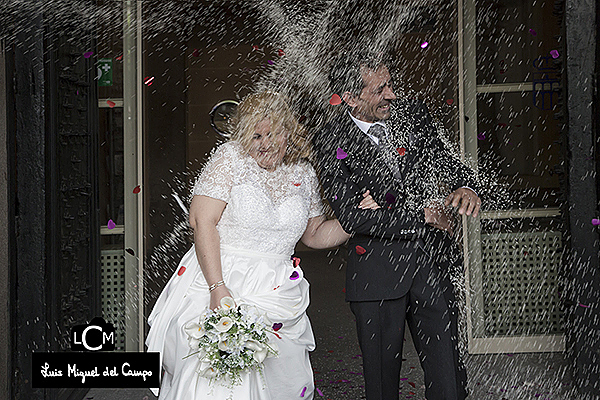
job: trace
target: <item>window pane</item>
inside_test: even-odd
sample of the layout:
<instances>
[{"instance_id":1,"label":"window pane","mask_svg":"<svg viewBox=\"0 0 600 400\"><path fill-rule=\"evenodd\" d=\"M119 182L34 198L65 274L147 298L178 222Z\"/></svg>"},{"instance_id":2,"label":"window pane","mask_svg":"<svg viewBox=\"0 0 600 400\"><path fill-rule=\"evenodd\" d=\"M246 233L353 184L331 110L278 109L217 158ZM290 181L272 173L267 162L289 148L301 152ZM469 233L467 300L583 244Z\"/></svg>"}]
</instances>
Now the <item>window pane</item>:
<instances>
[{"instance_id":1,"label":"window pane","mask_svg":"<svg viewBox=\"0 0 600 400\"><path fill-rule=\"evenodd\" d=\"M550 52L557 49L559 45L556 37L561 32L556 18L552 14L554 1L480 0L476 2L477 12L477 84L484 84L528 82L535 78L533 73L538 72L538 66L534 61L540 57L548 57L552 59Z\"/></svg>"},{"instance_id":2,"label":"window pane","mask_svg":"<svg viewBox=\"0 0 600 400\"><path fill-rule=\"evenodd\" d=\"M483 169L493 169L499 174L501 182L508 184L512 195L511 208L558 207L558 194L559 182L558 177L554 172L554 168L559 162L559 146L556 142L559 138L559 122L554 118L552 110L544 110L533 105L534 98L544 94L539 92L514 92L512 93L479 94L477 103L478 117L478 137L480 164Z\"/></svg>"}]
</instances>

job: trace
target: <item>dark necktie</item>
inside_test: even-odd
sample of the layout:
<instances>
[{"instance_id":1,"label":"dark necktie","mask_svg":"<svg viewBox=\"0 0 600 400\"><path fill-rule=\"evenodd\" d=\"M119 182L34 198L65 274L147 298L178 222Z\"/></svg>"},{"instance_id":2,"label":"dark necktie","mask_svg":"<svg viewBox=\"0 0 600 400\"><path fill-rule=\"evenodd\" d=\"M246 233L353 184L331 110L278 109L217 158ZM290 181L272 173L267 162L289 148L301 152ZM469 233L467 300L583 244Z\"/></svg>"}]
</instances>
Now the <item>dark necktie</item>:
<instances>
[{"instance_id":1,"label":"dark necktie","mask_svg":"<svg viewBox=\"0 0 600 400\"><path fill-rule=\"evenodd\" d=\"M369 128L368 133L371 135L378 138L379 142L378 147L380 151L385 162L391 170L395 178L400 180L401 176L398 158L396 152L392 145L389 141L384 127L379 124L374 124Z\"/></svg>"}]
</instances>

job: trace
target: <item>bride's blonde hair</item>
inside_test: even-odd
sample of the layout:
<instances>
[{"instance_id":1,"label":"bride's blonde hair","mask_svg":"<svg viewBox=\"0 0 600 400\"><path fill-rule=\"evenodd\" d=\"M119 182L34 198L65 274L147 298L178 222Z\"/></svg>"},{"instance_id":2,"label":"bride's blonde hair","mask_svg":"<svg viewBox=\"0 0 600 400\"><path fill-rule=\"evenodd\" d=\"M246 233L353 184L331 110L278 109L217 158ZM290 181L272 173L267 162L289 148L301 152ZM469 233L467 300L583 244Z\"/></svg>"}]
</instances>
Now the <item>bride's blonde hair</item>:
<instances>
[{"instance_id":1,"label":"bride's blonde hair","mask_svg":"<svg viewBox=\"0 0 600 400\"><path fill-rule=\"evenodd\" d=\"M263 91L246 96L239 104L231 121L232 140L240 142L244 148L248 152L258 123L266 119L271 120L271 134L277 135L288 132L287 147L283 160L287 164L291 164L310 157L311 149L310 139L307 130L299 123L282 95L271 91Z\"/></svg>"}]
</instances>

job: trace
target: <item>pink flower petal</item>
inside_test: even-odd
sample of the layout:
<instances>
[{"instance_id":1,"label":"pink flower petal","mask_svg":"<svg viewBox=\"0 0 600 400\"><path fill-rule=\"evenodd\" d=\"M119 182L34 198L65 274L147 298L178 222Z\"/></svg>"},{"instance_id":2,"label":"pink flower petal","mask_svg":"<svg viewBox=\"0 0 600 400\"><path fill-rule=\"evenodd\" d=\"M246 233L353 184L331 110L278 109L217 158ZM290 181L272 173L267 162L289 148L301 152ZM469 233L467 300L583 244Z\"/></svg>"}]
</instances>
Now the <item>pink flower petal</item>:
<instances>
[{"instance_id":1,"label":"pink flower petal","mask_svg":"<svg viewBox=\"0 0 600 400\"><path fill-rule=\"evenodd\" d=\"M593 226L599 226L600 224L600 219L594 218L593 218L591 222Z\"/></svg>"},{"instance_id":2,"label":"pink flower petal","mask_svg":"<svg viewBox=\"0 0 600 400\"><path fill-rule=\"evenodd\" d=\"M116 225L112 220L111 218L108 222L107 226L109 230L115 229Z\"/></svg>"},{"instance_id":3,"label":"pink flower petal","mask_svg":"<svg viewBox=\"0 0 600 400\"><path fill-rule=\"evenodd\" d=\"M90 58L94 53L93 51L89 51L89 52L84 53L84 57L86 58Z\"/></svg>"},{"instance_id":4,"label":"pink flower petal","mask_svg":"<svg viewBox=\"0 0 600 400\"><path fill-rule=\"evenodd\" d=\"M423 41L425 42L421 43L421 48L425 49L428 45L428 42L427 41Z\"/></svg>"},{"instance_id":5,"label":"pink flower petal","mask_svg":"<svg viewBox=\"0 0 600 400\"><path fill-rule=\"evenodd\" d=\"M293 263L294 263L294 267L296 267L300 264L301 260L299 257L292 257Z\"/></svg>"},{"instance_id":6,"label":"pink flower petal","mask_svg":"<svg viewBox=\"0 0 600 400\"><path fill-rule=\"evenodd\" d=\"M556 59L556 58L560 57L560 55L558 51L556 50L552 50L551 49L550 54L552 57L552 58Z\"/></svg>"},{"instance_id":7,"label":"pink flower petal","mask_svg":"<svg viewBox=\"0 0 600 400\"><path fill-rule=\"evenodd\" d=\"M341 97L337 94L334 93L331 97L329 101L330 104L336 106L334 105L338 105L342 103L342 101Z\"/></svg>"},{"instance_id":8,"label":"pink flower petal","mask_svg":"<svg viewBox=\"0 0 600 400\"><path fill-rule=\"evenodd\" d=\"M319 396L323 397L324 396L320 389L318 388L316 388L316 390Z\"/></svg>"},{"instance_id":9,"label":"pink flower petal","mask_svg":"<svg viewBox=\"0 0 600 400\"><path fill-rule=\"evenodd\" d=\"M339 159L345 159L348 155L343 149L339 148L338 147L336 154L336 158Z\"/></svg>"}]
</instances>

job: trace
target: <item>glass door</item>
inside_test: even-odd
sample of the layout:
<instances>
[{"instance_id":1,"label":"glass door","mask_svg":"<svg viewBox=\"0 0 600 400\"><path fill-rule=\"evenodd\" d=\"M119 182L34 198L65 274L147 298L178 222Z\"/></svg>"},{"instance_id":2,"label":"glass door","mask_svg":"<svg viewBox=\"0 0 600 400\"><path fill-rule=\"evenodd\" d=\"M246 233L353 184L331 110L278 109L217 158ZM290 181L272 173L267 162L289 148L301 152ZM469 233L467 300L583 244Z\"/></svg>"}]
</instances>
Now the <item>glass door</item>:
<instances>
[{"instance_id":1,"label":"glass door","mask_svg":"<svg viewBox=\"0 0 600 400\"><path fill-rule=\"evenodd\" d=\"M483 174L494 175L503 188L488 194L488 204L477 222L465 220L469 294L469 349L470 353L564 351L562 318L559 306L559 275L562 247L559 205L559 180L553 169L559 164L559 123L553 115L558 96L559 74L554 59L560 57L557 50L560 27L552 14L553 2L547 1L524 2L513 0L464 0L459 3L462 60L461 133L466 154L474 160Z\"/></svg>"},{"instance_id":2,"label":"glass door","mask_svg":"<svg viewBox=\"0 0 600 400\"><path fill-rule=\"evenodd\" d=\"M140 110L140 88L141 30L139 20L141 16L141 1L108 2L100 1L99 6L118 7L120 12L115 13L123 18L118 21L111 21L112 26L101 26L99 30L97 75L100 135L99 164L100 200L102 285L101 289L103 317L115 325L117 337L117 350L143 350L142 298L143 282L142 200L142 151L141 128L138 117Z\"/></svg>"}]
</instances>

